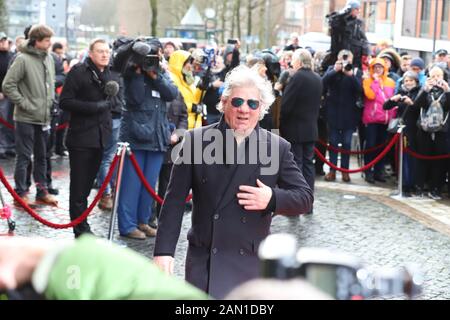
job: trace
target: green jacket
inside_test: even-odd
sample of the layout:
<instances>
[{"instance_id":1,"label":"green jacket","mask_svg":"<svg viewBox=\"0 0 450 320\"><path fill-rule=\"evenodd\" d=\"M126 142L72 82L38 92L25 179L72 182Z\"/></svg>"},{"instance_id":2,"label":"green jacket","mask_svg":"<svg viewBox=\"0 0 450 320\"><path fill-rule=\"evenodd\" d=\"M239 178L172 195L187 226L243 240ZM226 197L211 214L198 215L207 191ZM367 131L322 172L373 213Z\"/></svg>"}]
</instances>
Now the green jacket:
<instances>
[{"instance_id":1,"label":"green jacket","mask_svg":"<svg viewBox=\"0 0 450 320\"><path fill-rule=\"evenodd\" d=\"M148 259L129 249L110 244L101 239L87 235L79 238L72 244L59 249L59 251L51 261L50 266L45 266L45 262L40 265L35 272L33 281L36 287L43 286L45 298L58 300L75 299L89 300L136 299L162 299L167 300L190 299L207 299L208 297L205 293L187 283L183 280L168 275L163 272ZM41 282L43 277L45 285L36 285L36 283ZM46 268L49 272L43 272Z\"/></svg>"},{"instance_id":2,"label":"green jacket","mask_svg":"<svg viewBox=\"0 0 450 320\"><path fill-rule=\"evenodd\" d=\"M46 52L38 50L31 46L29 46L25 43L9 69L2 84L3 93L15 104L14 116L14 120L21 122L40 125L48 125L51 119L50 112L54 97L55 89L55 70L54 61L50 54Z\"/></svg>"}]
</instances>

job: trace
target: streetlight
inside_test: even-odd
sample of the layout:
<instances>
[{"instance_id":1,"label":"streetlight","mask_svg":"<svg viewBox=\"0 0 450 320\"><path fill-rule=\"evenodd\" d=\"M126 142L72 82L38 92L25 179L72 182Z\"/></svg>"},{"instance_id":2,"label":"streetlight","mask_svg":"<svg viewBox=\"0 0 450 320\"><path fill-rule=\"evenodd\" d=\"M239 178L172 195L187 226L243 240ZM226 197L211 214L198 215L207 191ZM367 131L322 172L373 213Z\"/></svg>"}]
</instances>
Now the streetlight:
<instances>
[{"instance_id":1,"label":"streetlight","mask_svg":"<svg viewBox=\"0 0 450 320\"><path fill-rule=\"evenodd\" d=\"M204 12L205 16L206 16L205 23L205 38L208 42L210 40L209 35L208 28L209 30L211 26L213 38L214 37L215 39L216 23L215 18L216 14L215 10L211 8L206 8Z\"/></svg>"},{"instance_id":2,"label":"streetlight","mask_svg":"<svg viewBox=\"0 0 450 320\"><path fill-rule=\"evenodd\" d=\"M433 49L432 54L434 55L436 50L436 46L437 28L437 24L438 6L438 2L439 1L435 0L435 6L434 23L433 41Z\"/></svg>"}]
</instances>

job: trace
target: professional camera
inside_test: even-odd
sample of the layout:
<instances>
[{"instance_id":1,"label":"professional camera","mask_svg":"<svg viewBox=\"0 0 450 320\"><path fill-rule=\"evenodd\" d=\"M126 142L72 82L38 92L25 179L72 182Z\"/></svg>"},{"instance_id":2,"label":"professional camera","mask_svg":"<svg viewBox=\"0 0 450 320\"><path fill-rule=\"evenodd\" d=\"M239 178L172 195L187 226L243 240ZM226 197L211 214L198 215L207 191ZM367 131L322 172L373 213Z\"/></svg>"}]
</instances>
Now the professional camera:
<instances>
[{"instance_id":1,"label":"professional camera","mask_svg":"<svg viewBox=\"0 0 450 320\"><path fill-rule=\"evenodd\" d=\"M287 234L274 234L267 237L261 244L259 248L259 256L262 268L262 278L291 279L301 277L338 300L351 300L400 295L405 295L411 298L421 293L423 278L419 270L414 266L393 268L381 268L365 267L360 260L352 256L322 248L303 248L297 249L295 236Z\"/></svg>"},{"instance_id":2,"label":"professional camera","mask_svg":"<svg viewBox=\"0 0 450 320\"><path fill-rule=\"evenodd\" d=\"M139 67L144 71L151 71L158 72L160 69L160 63L161 59L160 54L160 41L156 38L140 38L134 39L125 37L121 37L116 40L113 45L113 62L112 69L122 74L126 73L130 68Z\"/></svg>"},{"instance_id":3,"label":"professional camera","mask_svg":"<svg viewBox=\"0 0 450 320\"><path fill-rule=\"evenodd\" d=\"M344 70L347 71L352 71L354 67L353 64L346 62L348 63L344 63Z\"/></svg>"},{"instance_id":4,"label":"professional camera","mask_svg":"<svg viewBox=\"0 0 450 320\"><path fill-rule=\"evenodd\" d=\"M192 55L194 66L194 70L196 78L196 86L205 92L209 88L210 84L215 80L211 70L215 64L215 52L213 48L206 48L204 49L197 49L193 51Z\"/></svg>"}]
</instances>

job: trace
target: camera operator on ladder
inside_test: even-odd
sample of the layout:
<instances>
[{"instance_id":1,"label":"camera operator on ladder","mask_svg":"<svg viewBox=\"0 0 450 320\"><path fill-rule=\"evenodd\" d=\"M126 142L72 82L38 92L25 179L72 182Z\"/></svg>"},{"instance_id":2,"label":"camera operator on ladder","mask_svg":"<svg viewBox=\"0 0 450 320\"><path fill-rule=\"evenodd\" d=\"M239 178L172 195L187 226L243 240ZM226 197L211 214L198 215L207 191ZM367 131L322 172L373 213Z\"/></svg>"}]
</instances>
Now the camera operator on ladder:
<instances>
[{"instance_id":1,"label":"camera operator on ladder","mask_svg":"<svg viewBox=\"0 0 450 320\"><path fill-rule=\"evenodd\" d=\"M324 60L322 66L323 70L327 70L328 66L333 65L337 58L338 53L343 49L347 49L353 53L353 64L360 69L362 68L364 56L369 56L369 46L367 38L364 31L363 21L358 18L361 8L360 1L356 0L349 0L344 8L339 12L330 13L327 17L329 20L329 31L331 38L331 48Z\"/></svg>"}]
</instances>

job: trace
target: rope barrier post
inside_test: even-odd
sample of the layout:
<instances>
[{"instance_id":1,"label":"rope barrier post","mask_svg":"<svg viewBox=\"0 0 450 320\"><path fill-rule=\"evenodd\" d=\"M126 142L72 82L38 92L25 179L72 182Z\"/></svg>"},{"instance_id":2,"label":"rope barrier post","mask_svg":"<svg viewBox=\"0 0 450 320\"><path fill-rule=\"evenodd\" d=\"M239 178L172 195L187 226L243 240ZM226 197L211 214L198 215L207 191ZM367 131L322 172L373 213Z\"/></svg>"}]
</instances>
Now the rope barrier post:
<instances>
[{"instance_id":1,"label":"rope barrier post","mask_svg":"<svg viewBox=\"0 0 450 320\"><path fill-rule=\"evenodd\" d=\"M398 190L391 195L392 198L398 199L402 199L403 197L403 145L403 141L404 135L403 131L406 125L402 124L400 124L397 132L400 136L399 137L398 153L399 151L398 158Z\"/></svg>"},{"instance_id":2,"label":"rope barrier post","mask_svg":"<svg viewBox=\"0 0 450 320\"><path fill-rule=\"evenodd\" d=\"M129 147L129 143L125 142L118 142L118 148L117 155L120 156L119 161L117 174L116 183L113 201L113 206L108 234L108 238L109 242L112 242L117 215L118 204L119 200L121 184L122 175L125 157L129 151L130 153Z\"/></svg>"}]
</instances>

